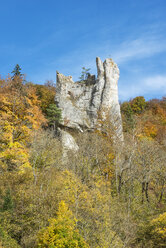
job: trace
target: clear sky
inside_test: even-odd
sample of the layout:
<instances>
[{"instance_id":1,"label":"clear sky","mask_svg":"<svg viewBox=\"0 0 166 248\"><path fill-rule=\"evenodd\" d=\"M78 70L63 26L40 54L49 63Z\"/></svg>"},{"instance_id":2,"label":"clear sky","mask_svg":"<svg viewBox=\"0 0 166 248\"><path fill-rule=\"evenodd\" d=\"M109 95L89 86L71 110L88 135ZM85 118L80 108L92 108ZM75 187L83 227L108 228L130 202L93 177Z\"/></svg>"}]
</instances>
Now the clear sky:
<instances>
[{"instance_id":1,"label":"clear sky","mask_svg":"<svg viewBox=\"0 0 166 248\"><path fill-rule=\"evenodd\" d=\"M26 79L35 83L39 83L43 84L46 80L52 80L56 81L56 70L66 75L72 75L75 81L80 76L82 67L91 68L91 73L96 73L95 57L98 56L103 60L110 57L117 63L120 69L119 90L119 97L121 101L127 100L136 96L144 95L146 99L155 98L160 98L166 94L166 0L78 0L0 0L0 73L3 78L13 70L14 66L18 63L22 69L22 73L27 74Z\"/></svg>"}]
</instances>

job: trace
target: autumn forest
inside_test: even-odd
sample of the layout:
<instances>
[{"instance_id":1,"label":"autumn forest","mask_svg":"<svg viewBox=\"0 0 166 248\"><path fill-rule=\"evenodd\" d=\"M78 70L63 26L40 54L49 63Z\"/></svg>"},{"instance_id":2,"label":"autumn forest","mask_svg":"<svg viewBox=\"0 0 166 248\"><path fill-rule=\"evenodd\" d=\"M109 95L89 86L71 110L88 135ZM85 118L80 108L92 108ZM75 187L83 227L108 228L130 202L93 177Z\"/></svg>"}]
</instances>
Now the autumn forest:
<instances>
[{"instance_id":1,"label":"autumn forest","mask_svg":"<svg viewBox=\"0 0 166 248\"><path fill-rule=\"evenodd\" d=\"M166 247L166 111L166 98L146 100L142 95L120 104L123 124L124 140L123 144L116 143L113 139L113 130L108 120L103 121L99 120L101 128L93 132L78 133L74 134L80 148L77 154L70 152L67 159L63 157L63 151L58 133L58 127L61 123L61 112L56 105L54 100L56 92L56 86L52 81L48 81L43 85L27 82L21 72L21 68L17 65L11 75L4 79L0 78L0 247L7 248L113 248L141 248L145 247L152 248Z\"/></svg>"}]
</instances>

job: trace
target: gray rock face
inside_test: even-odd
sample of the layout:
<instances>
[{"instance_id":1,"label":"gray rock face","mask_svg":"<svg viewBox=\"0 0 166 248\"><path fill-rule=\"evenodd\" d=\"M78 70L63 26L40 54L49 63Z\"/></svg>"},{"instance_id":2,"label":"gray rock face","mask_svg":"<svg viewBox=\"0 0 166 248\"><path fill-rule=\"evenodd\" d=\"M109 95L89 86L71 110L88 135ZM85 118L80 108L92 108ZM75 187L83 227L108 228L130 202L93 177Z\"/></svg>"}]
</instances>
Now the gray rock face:
<instances>
[{"instance_id":1,"label":"gray rock face","mask_svg":"<svg viewBox=\"0 0 166 248\"><path fill-rule=\"evenodd\" d=\"M55 100L58 106L62 112L62 126L71 129L75 129L81 132L87 130L91 130L95 129L98 117L99 110L101 112L104 120L106 113L109 114L109 118L113 128L114 128L116 137L119 141L123 141L122 122L121 120L120 107L118 99L118 87L117 85L119 77L119 70L117 65L110 59L105 59L104 64L98 56L96 60L98 75L96 80L94 75L89 75L88 79L84 81L77 82L73 82L72 77L70 76L65 76L57 71L57 79L56 96ZM74 150L74 145L76 151L77 149L76 145L73 140L71 146L71 142L66 138L68 137L65 130L65 139L63 136L64 132L62 132L62 137L63 145L70 150Z\"/></svg>"}]
</instances>

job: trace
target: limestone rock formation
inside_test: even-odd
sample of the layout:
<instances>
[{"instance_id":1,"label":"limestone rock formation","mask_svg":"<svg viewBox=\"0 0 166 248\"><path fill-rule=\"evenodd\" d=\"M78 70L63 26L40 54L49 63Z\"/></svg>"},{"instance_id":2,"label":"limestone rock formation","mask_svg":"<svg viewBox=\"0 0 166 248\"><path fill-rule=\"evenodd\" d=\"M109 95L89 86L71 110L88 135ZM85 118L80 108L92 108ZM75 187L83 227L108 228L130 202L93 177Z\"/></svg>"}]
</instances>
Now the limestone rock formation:
<instances>
[{"instance_id":1,"label":"limestone rock formation","mask_svg":"<svg viewBox=\"0 0 166 248\"><path fill-rule=\"evenodd\" d=\"M65 76L57 72L56 100L57 106L62 110L62 129L66 129L61 132L62 138L62 143L66 149L77 150L78 148L69 130L73 129L82 132L86 130L93 130L96 126L99 111L102 112L103 119L107 111L109 114L110 121L115 131L115 136L120 142L123 141L122 122L121 120L120 107L118 99L118 87L119 71L118 66L114 63L112 59L105 59L104 64L98 56L96 59L97 69L98 75L96 80L94 75L89 75L88 79L84 81L74 82L73 81L71 76Z\"/></svg>"}]
</instances>

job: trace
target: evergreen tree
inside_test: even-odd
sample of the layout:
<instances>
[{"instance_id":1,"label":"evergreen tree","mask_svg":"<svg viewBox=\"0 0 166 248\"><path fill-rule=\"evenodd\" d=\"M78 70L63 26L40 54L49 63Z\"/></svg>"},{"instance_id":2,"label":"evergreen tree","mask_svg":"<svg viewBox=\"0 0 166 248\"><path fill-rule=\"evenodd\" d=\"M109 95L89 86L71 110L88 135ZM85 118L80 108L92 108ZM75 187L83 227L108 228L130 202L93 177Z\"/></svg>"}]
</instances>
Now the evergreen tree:
<instances>
[{"instance_id":1,"label":"evergreen tree","mask_svg":"<svg viewBox=\"0 0 166 248\"><path fill-rule=\"evenodd\" d=\"M49 122L49 124L51 127L52 125L55 131L55 129L60 123L61 121L61 110L55 105L57 104L51 104L50 104L48 109L47 107L47 116L46 116Z\"/></svg>"},{"instance_id":2,"label":"evergreen tree","mask_svg":"<svg viewBox=\"0 0 166 248\"><path fill-rule=\"evenodd\" d=\"M13 80L17 75L17 77L21 77L24 75L21 73L21 69L19 65L17 63L13 71L12 70L13 77L12 75Z\"/></svg>"},{"instance_id":3,"label":"evergreen tree","mask_svg":"<svg viewBox=\"0 0 166 248\"><path fill-rule=\"evenodd\" d=\"M6 193L4 197L4 200L2 208L3 211L5 211L13 209L13 201L11 195L10 189L8 189L7 188Z\"/></svg>"},{"instance_id":4,"label":"evergreen tree","mask_svg":"<svg viewBox=\"0 0 166 248\"><path fill-rule=\"evenodd\" d=\"M80 77L78 78L82 81L87 80L89 74L90 68L86 69L85 67L82 67L82 73Z\"/></svg>"}]
</instances>

